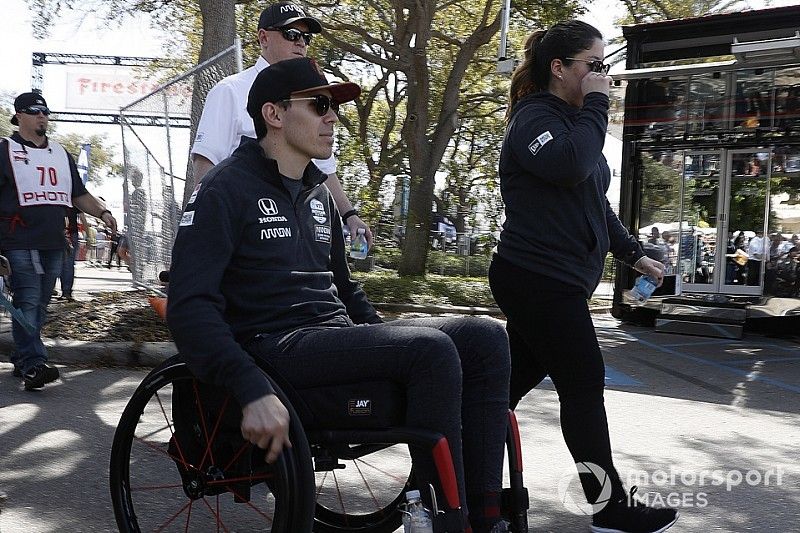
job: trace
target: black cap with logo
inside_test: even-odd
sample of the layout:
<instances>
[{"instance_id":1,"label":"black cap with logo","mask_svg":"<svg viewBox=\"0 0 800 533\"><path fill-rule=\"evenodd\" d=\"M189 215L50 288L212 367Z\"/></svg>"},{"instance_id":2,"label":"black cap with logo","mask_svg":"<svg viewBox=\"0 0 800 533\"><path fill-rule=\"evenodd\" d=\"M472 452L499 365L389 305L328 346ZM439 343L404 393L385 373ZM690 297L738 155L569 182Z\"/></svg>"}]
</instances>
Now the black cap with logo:
<instances>
[{"instance_id":1,"label":"black cap with logo","mask_svg":"<svg viewBox=\"0 0 800 533\"><path fill-rule=\"evenodd\" d=\"M38 106L47 109L47 103L41 94L34 92L26 92L17 96L14 102L15 114L31 106ZM10 120L12 125L18 125L18 121L16 115L13 115Z\"/></svg>"},{"instance_id":2,"label":"black cap with logo","mask_svg":"<svg viewBox=\"0 0 800 533\"><path fill-rule=\"evenodd\" d=\"M280 28L299 21L305 22L308 26L310 33L319 33L323 30L321 24L317 19L307 16L301 7L291 2L280 2L271 5L262 11L259 20L258 29Z\"/></svg>"}]
</instances>

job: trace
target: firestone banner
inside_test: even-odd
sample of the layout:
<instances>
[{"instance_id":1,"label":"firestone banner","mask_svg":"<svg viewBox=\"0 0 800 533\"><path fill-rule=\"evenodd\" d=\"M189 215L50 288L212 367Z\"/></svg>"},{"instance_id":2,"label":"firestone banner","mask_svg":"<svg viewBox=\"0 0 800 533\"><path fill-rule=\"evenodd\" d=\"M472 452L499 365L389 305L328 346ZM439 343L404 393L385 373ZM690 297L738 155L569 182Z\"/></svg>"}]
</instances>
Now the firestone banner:
<instances>
[{"instance_id":1,"label":"firestone banner","mask_svg":"<svg viewBox=\"0 0 800 533\"><path fill-rule=\"evenodd\" d=\"M106 111L117 112L122 108L156 90L163 81L149 73L144 73L139 69L132 69L121 67L108 69L80 66L70 67L66 74L66 111L87 112L101 112ZM169 106L174 115L187 115L191 100L192 89L190 85L178 83L169 87L167 91ZM153 114L160 114L164 112L163 103L152 108Z\"/></svg>"}]
</instances>

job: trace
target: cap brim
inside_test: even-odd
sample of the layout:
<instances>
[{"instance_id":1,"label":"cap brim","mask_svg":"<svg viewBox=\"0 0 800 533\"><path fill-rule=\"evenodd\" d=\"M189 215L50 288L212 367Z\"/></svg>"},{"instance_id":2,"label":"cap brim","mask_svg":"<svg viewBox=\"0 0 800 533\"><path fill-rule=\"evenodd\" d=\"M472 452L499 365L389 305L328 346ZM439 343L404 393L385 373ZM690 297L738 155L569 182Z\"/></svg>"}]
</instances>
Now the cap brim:
<instances>
[{"instance_id":1,"label":"cap brim","mask_svg":"<svg viewBox=\"0 0 800 533\"><path fill-rule=\"evenodd\" d=\"M359 85L351 82L345 82L341 83L334 83L326 85L314 87L291 93L294 96L298 96L310 94L324 90L329 91L334 101L338 103L345 103L356 99L360 95L361 89Z\"/></svg>"},{"instance_id":2,"label":"cap brim","mask_svg":"<svg viewBox=\"0 0 800 533\"><path fill-rule=\"evenodd\" d=\"M321 23L317 19L310 17L295 17L282 21L281 26L274 26L277 28L281 28L293 23L298 22L305 22L308 26L310 33L321 33L322 29Z\"/></svg>"}]
</instances>

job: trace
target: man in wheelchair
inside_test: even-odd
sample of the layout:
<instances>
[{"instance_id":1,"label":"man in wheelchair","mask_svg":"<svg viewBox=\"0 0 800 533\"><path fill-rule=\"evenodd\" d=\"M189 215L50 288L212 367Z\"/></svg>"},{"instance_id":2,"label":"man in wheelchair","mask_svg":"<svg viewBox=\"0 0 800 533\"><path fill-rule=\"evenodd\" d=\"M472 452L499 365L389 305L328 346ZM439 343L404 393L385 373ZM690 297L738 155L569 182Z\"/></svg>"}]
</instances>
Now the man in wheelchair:
<instances>
[{"instance_id":1,"label":"man in wheelchair","mask_svg":"<svg viewBox=\"0 0 800 533\"><path fill-rule=\"evenodd\" d=\"M329 84L313 60L299 57L272 65L258 75L249 93L247 111L254 120L258 141L244 143L228 158L212 169L196 188L182 218L173 251L167 321L180 352L197 379L230 390L242 408L241 435L266 452L266 462L273 462L288 445L289 415L253 358L261 358L296 389L390 380L405 392L405 425L439 432L447 438L455 468L463 514L474 532L506 531L499 514L510 366L508 340L502 324L486 318L423 318L383 323L359 285L350 279L340 216L324 183L325 177L310 161L331 156L338 105L356 99L361 89L353 83ZM436 485L436 471L431 455L411 448L418 487Z\"/></svg>"}]
</instances>

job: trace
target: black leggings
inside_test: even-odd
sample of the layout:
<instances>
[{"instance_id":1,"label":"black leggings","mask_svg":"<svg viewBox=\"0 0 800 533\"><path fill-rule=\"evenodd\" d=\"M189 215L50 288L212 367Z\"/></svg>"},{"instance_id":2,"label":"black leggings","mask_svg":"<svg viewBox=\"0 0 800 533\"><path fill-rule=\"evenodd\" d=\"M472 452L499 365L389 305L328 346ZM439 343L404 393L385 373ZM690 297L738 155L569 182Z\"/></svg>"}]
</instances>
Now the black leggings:
<instances>
[{"instance_id":1,"label":"black leggings","mask_svg":"<svg viewBox=\"0 0 800 533\"><path fill-rule=\"evenodd\" d=\"M598 344L585 295L581 288L522 269L495 254L489 269L489 281L494 298L507 318L507 331L509 336L512 362L510 398L511 408L515 407L522 397L549 375L557 391L561 407L560 416L562 434L575 462L591 462L603 468L612 482L613 494L615 498L624 496L624 490L612 462L609 434L603 396L605 375L603 358ZM600 493L600 486L592 474L580 476L587 501L594 504Z\"/></svg>"}]
</instances>

